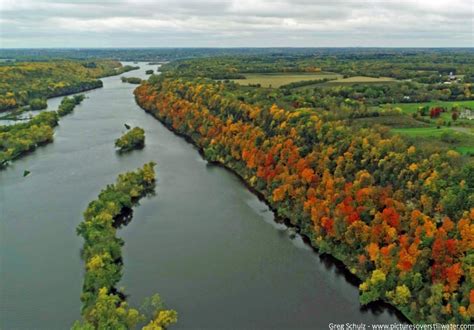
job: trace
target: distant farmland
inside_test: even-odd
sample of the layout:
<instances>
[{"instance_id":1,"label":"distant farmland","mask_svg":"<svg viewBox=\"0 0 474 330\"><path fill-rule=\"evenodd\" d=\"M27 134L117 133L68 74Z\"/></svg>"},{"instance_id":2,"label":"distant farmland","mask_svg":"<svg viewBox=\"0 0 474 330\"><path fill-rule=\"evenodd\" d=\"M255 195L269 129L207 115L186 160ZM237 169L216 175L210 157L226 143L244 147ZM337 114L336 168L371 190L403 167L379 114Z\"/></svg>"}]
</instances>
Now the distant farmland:
<instances>
[{"instance_id":1,"label":"distant farmland","mask_svg":"<svg viewBox=\"0 0 474 330\"><path fill-rule=\"evenodd\" d=\"M272 74L254 73L245 74L246 79L233 79L233 81L241 85L255 85L260 84L261 87L270 87L277 88L284 85L294 82L303 81L320 80L327 79L338 79L342 77L342 75L336 73L326 72L319 73L276 73Z\"/></svg>"},{"instance_id":2,"label":"distant farmland","mask_svg":"<svg viewBox=\"0 0 474 330\"><path fill-rule=\"evenodd\" d=\"M310 84L303 86L297 88L300 89L305 89L309 88L322 87L338 85L363 84L380 84L393 83L398 81L394 78L386 77L376 77L360 76L356 76L345 78L341 75L337 77L332 78L328 78L332 80L320 83Z\"/></svg>"}]
</instances>

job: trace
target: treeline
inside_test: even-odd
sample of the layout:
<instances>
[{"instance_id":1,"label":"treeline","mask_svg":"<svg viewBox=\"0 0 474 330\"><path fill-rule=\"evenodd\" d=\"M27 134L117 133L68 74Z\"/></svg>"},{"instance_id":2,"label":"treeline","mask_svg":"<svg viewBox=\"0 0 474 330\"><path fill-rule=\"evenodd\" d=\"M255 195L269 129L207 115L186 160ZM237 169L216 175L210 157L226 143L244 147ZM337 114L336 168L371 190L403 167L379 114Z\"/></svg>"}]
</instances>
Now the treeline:
<instances>
[{"instance_id":1,"label":"treeline","mask_svg":"<svg viewBox=\"0 0 474 330\"><path fill-rule=\"evenodd\" d=\"M86 59L110 58L119 59L125 61L146 61L152 64L160 64L165 61L187 58L194 58L229 55L233 56L240 55L271 55L275 54L280 55L310 55L316 53L331 55L346 50L331 48L326 49L320 48L141 48L143 49L133 48L83 48L81 49L3 49L2 54L4 58L22 61L32 61L58 59L68 58L81 60ZM352 49L350 50L359 53L375 52L373 50ZM393 52L393 49L386 49L385 51ZM380 53L380 50L375 51Z\"/></svg>"},{"instance_id":2,"label":"treeline","mask_svg":"<svg viewBox=\"0 0 474 330\"><path fill-rule=\"evenodd\" d=\"M165 310L157 294L149 301L152 308L151 315L144 315L136 309L129 307L125 299L125 294L116 288L122 276L123 261L121 249L124 243L116 234L117 230L131 221L132 215L132 207L137 204L140 199L154 192L155 180L154 163L150 162L133 172L129 172L119 175L115 184L108 185L101 192L96 200L90 202L84 214L84 219L77 228L77 232L84 240L84 245L82 249L82 257L85 263L85 269L83 291L81 295L82 307L82 321L78 321L73 325L73 329L133 329L140 323L152 318L143 329L164 329L171 324L177 322L177 313L173 310Z\"/></svg>"},{"instance_id":3,"label":"treeline","mask_svg":"<svg viewBox=\"0 0 474 330\"><path fill-rule=\"evenodd\" d=\"M292 82L288 84L282 85L278 88L283 89L291 89L301 87L314 85L318 84L322 84L329 81L337 79L335 78L324 78L324 79L304 80Z\"/></svg>"},{"instance_id":4,"label":"treeline","mask_svg":"<svg viewBox=\"0 0 474 330\"><path fill-rule=\"evenodd\" d=\"M367 84L361 83L357 84L321 85L311 89L291 91L293 100L312 107L327 107L328 104L336 101L340 104L347 99L360 101L367 105L377 105L389 103L402 103L425 102L434 100L449 101L458 101L474 99L474 88L472 84L434 84L430 85L403 81L405 82L394 82L383 84ZM297 88L300 83L295 83Z\"/></svg>"},{"instance_id":5,"label":"treeline","mask_svg":"<svg viewBox=\"0 0 474 330\"><path fill-rule=\"evenodd\" d=\"M160 78L143 84L134 91L138 104L173 130L188 137L202 149L207 160L220 163L236 172L252 187L263 195L279 216L286 217L304 233L321 253L329 253L342 261L350 271L363 281L360 286L361 302L366 304L376 300L384 300L397 307L412 321L418 323L470 323L474 314L474 164L470 162L461 168L460 155L453 150L442 150L438 153L428 154L405 142L398 136L390 136L386 130L375 128L355 129L338 120L327 121L311 109L286 110L275 105L253 104L238 98L225 84L205 80L167 79Z\"/></svg>"},{"instance_id":6,"label":"treeline","mask_svg":"<svg viewBox=\"0 0 474 330\"><path fill-rule=\"evenodd\" d=\"M134 127L119 138L115 142L115 146L119 152L125 152L130 151L134 149L139 149L144 147L145 143L145 134L143 129L139 127Z\"/></svg>"},{"instance_id":7,"label":"treeline","mask_svg":"<svg viewBox=\"0 0 474 330\"><path fill-rule=\"evenodd\" d=\"M52 142L54 133L54 127L58 125L59 118L72 112L76 105L80 104L84 99L85 95L76 95L72 97L65 97L61 102L57 111L48 111L42 112L34 117L26 123L21 123L10 125L0 126L0 169L4 167L11 161L20 157L25 154L34 150L39 146Z\"/></svg>"},{"instance_id":8,"label":"treeline","mask_svg":"<svg viewBox=\"0 0 474 330\"><path fill-rule=\"evenodd\" d=\"M120 62L109 60L99 60L94 62L62 60L47 62L8 62L0 64L0 111L3 111L29 105L33 109L37 108L40 109L44 107L47 98L72 94L96 88L102 87L102 82L97 78L120 74L124 72L132 70L139 67L127 66L123 67Z\"/></svg>"},{"instance_id":9,"label":"treeline","mask_svg":"<svg viewBox=\"0 0 474 330\"><path fill-rule=\"evenodd\" d=\"M439 83L447 80L451 72L456 75L463 75L462 79L467 83L471 81L474 74L472 63L474 59L474 52L467 50L442 50L430 49L421 51L411 50L356 50L352 49L348 50L341 49L332 51L316 50L312 52L276 52L259 55L247 55L243 54L211 57L194 59L185 59L171 62L162 66L160 70L166 75L170 74L183 77L207 77L215 79L237 79L236 76L245 73L309 72L318 72L323 71L336 72L348 77L352 76L389 77L401 80L409 79L421 83Z\"/></svg>"},{"instance_id":10,"label":"treeline","mask_svg":"<svg viewBox=\"0 0 474 330\"><path fill-rule=\"evenodd\" d=\"M281 89L291 89L296 88L313 85L317 84L321 84L332 80L335 80L335 78L321 78L323 79L305 80L299 81L286 84L279 87Z\"/></svg>"}]
</instances>

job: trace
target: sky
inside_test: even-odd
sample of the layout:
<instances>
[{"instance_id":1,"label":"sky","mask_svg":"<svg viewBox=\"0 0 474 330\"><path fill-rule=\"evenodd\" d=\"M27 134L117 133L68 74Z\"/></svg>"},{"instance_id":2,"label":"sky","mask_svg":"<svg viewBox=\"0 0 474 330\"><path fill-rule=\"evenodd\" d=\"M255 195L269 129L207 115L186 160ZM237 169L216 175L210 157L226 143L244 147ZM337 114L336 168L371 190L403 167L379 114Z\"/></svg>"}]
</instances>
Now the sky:
<instances>
[{"instance_id":1,"label":"sky","mask_svg":"<svg viewBox=\"0 0 474 330\"><path fill-rule=\"evenodd\" d=\"M86 0L0 0L0 48L80 47L474 47L474 0L467 0L258 0L104 0L100 1Z\"/></svg>"}]
</instances>

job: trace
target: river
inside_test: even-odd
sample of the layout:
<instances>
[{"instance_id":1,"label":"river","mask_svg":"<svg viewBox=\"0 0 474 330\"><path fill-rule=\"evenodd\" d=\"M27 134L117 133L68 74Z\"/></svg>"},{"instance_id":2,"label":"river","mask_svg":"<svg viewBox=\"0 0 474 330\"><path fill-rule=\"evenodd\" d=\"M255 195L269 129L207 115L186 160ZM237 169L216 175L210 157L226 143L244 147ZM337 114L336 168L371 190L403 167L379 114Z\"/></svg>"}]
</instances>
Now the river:
<instances>
[{"instance_id":1,"label":"river","mask_svg":"<svg viewBox=\"0 0 474 330\"><path fill-rule=\"evenodd\" d=\"M132 305L139 306L144 298L158 292L168 307L178 310L180 322L172 328L269 329L327 328L329 323L399 323L397 316L387 308L360 309L357 287L350 283L343 272L330 260L322 259L305 244L299 236L292 239L288 228L274 221L273 213L246 188L235 175L222 168L207 165L194 147L175 135L136 105L132 93L136 85L122 83L119 76L103 78L104 88L86 92L87 98L71 114L63 118L56 129L54 142L38 149L0 172L0 329L67 329L80 317L80 299L83 271L80 250L83 242L76 234L75 230L89 201L95 199L102 187L114 181L118 173L133 170L151 160L157 162L157 182L156 195L143 200L135 209L132 222L118 233L124 240L124 275L122 281ZM144 128L146 133L146 148L119 156L114 149L114 140L124 132L124 123ZM140 70L123 74L146 78L144 71L158 66L139 62ZM56 109L61 97L48 100L48 109ZM29 176L23 177L24 169L31 171Z\"/></svg>"}]
</instances>

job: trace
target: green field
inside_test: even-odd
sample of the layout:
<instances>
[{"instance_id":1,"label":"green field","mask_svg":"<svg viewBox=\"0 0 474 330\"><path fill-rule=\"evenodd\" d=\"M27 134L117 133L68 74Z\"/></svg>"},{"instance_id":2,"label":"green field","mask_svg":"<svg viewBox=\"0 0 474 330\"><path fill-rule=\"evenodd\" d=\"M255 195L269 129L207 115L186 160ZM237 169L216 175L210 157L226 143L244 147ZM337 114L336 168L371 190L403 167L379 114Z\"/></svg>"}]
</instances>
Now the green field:
<instances>
[{"instance_id":1,"label":"green field","mask_svg":"<svg viewBox=\"0 0 474 330\"><path fill-rule=\"evenodd\" d=\"M447 132L448 133L455 133L453 132L455 131L450 128L444 127L437 129L439 128L433 127L418 127L414 128L395 128L391 130L394 134L395 133L412 137L434 137L436 138L441 137L442 134Z\"/></svg>"},{"instance_id":2,"label":"green field","mask_svg":"<svg viewBox=\"0 0 474 330\"><path fill-rule=\"evenodd\" d=\"M437 128L435 127L419 127L415 128L397 128L391 129L391 132L405 136L418 142L423 142L426 144L433 144L433 140L438 144L443 145L451 149L453 149L463 154L474 154L474 136L470 133L466 133L458 131L452 128L446 127ZM448 135L455 139L452 141L448 141L442 137Z\"/></svg>"},{"instance_id":3,"label":"green field","mask_svg":"<svg viewBox=\"0 0 474 330\"><path fill-rule=\"evenodd\" d=\"M273 73L275 74L253 73L245 74L246 79L233 79L233 81L241 85L254 85L259 84L263 87L271 87L276 88L293 82L313 80L332 79L337 79L341 77L341 75L336 73L326 72L322 72L318 73Z\"/></svg>"},{"instance_id":4,"label":"green field","mask_svg":"<svg viewBox=\"0 0 474 330\"><path fill-rule=\"evenodd\" d=\"M467 154L474 155L474 146L461 146L456 148L454 149L462 154Z\"/></svg>"},{"instance_id":5,"label":"green field","mask_svg":"<svg viewBox=\"0 0 474 330\"><path fill-rule=\"evenodd\" d=\"M319 87L333 87L337 85L363 84L383 84L396 82L397 80L393 78L387 77L379 77L379 78L364 76L356 76L345 78L341 75L338 77L336 77L332 80L317 84L313 84L299 87L295 89L305 89Z\"/></svg>"}]
</instances>

